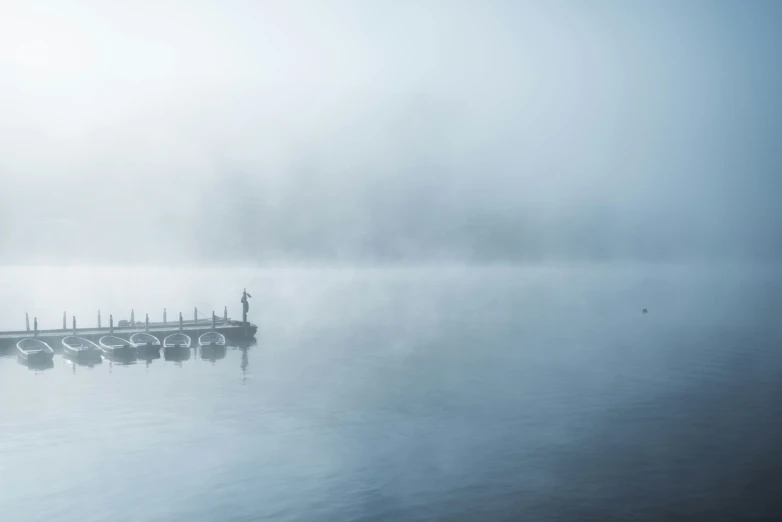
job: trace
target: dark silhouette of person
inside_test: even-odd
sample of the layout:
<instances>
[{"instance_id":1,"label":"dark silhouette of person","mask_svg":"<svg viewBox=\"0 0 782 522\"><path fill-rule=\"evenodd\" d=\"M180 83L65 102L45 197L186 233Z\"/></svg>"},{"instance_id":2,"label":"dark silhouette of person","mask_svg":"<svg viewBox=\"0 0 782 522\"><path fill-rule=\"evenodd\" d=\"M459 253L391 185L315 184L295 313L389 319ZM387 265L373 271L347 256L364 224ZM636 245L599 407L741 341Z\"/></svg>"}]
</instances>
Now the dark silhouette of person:
<instances>
[{"instance_id":1,"label":"dark silhouette of person","mask_svg":"<svg viewBox=\"0 0 782 522\"><path fill-rule=\"evenodd\" d=\"M249 298L253 297L246 291L246 288L245 288L242 295L241 302L243 306L243 320L246 324L247 320L247 314L249 310L249 303L248 298Z\"/></svg>"}]
</instances>

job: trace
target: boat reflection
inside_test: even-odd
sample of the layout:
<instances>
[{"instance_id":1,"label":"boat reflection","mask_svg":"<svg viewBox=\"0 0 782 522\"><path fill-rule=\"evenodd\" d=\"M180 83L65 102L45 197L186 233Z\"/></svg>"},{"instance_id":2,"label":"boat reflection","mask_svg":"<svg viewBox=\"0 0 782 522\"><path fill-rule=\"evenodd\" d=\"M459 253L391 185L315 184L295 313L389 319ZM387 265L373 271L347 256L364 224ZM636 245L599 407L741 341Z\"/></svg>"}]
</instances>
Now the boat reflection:
<instances>
[{"instance_id":1,"label":"boat reflection","mask_svg":"<svg viewBox=\"0 0 782 522\"><path fill-rule=\"evenodd\" d=\"M129 366L144 362L147 369L157 359L173 362L178 366L192 358L199 358L204 361L208 361L213 364L228 357L228 350L241 351L240 364L242 375L242 382L247 381L249 370L249 348L258 344L254 339L246 342L234 341L227 345L207 344L192 348L184 345L158 347L156 346L145 346L140 349L134 346L132 350L111 350L104 347L103 351L81 350L71 351L63 350L62 359L75 374L77 366L92 368L106 361L110 373L114 365L123 366ZM33 371L41 371L54 368L55 364L53 360L33 361L27 361L17 356L16 359L19 364ZM0 350L0 357L6 356L10 358L15 356L7 350Z\"/></svg>"},{"instance_id":2,"label":"boat reflection","mask_svg":"<svg viewBox=\"0 0 782 522\"><path fill-rule=\"evenodd\" d=\"M164 347L164 358L166 361L181 362L189 360L191 355L189 347L179 346L181 347Z\"/></svg>"},{"instance_id":3,"label":"boat reflection","mask_svg":"<svg viewBox=\"0 0 782 522\"><path fill-rule=\"evenodd\" d=\"M138 356L134 349L133 351L124 353L103 353L102 356L105 360L109 361L112 364L120 365L121 366L132 365L136 363Z\"/></svg>"},{"instance_id":4,"label":"boat reflection","mask_svg":"<svg viewBox=\"0 0 782 522\"><path fill-rule=\"evenodd\" d=\"M36 371L42 371L54 368L54 361L50 359L48 360L33 360L29 361L24 359L20 357L17 357L17 363L28 368L29 370Z\"/></svg>"},{"instance_id":5,"label":"boat reflection","mask_svg":"<svg viewBox=\"0 0 782 522\"><path fill-rule=\"evenodd\" d=\"M154 360L161 359L160 351L152 349L153 350L141 350L138 355L138 359L145 361L148 365Z\"/></svg>"},{"instance_id":6,"label":"boat reflection","mask_svg":"<svg viewBox=\"0 0 782 522\"><path fill-rule=\"evenodd\" d=\"M71 363L75 366L76 365L89 367L93 367L97 364L101 364L103 361L101 356L99 352L96 352L88 354L75 354L67 352L63 354L63 359Z\"/></svg>"},{"instance_id":7,"label":"boat reflection","mask_svg":"<svg viewBox=\"0 0 782 522\"><path fill-rule=\"evenodd\" d=\"M206 360L212 362L225 358L227 350L225 346L215 345L205 345L200 347L201 357L202 360Z\"/></svg>"},{"instance_id":8,"label":"boat reflection","mask_svg":"<svg viewBox=\"0 0 782 522\"><path fill-rule=\"evenodd\" d=\"M147 362L161 358L160 351L159 347L155 347L140 346L138 349L138 359L143 360Z\"/></svg>"}]
</instances>

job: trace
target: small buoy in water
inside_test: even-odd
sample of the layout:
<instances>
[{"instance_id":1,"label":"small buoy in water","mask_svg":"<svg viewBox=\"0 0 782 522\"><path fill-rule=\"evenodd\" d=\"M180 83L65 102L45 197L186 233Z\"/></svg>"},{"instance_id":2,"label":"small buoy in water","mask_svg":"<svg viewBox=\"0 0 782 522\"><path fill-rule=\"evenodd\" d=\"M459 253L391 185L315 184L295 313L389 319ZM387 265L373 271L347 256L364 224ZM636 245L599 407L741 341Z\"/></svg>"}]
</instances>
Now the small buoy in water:
<instances>
[{"instance_id":1,"label":"small buoy in water","mask_svg":"<svg viewBox=\"0 0 782 522\"><path fill-rule=\"evenodd\" d=\"M647 309L645 308L644 307L643 312L644 314L648 313Z\"/></svg>"}]
</instances>

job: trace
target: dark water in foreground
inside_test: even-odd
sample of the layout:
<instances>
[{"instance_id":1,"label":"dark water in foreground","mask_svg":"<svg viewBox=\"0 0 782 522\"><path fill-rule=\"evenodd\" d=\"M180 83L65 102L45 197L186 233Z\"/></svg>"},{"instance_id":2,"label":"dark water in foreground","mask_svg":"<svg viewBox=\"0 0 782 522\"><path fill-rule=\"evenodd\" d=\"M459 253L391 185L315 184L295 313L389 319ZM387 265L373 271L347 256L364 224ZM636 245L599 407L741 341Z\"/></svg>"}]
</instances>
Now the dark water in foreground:
<instances>
[{"instance_id":1,"label":"dark water in foreground","mask_svg":"<svg viewBox=\"0 0 782 522\"><path fill-rule=\"evenodd\" d=\"M42 327L56 327L66 309L92 326L97 308L123 319L132 307L157 319L161 311L221 310L224 304L237 316L242 286L254 294L251 319L261 325L256 346L229 349L224 358L208 362L196 354L181 364L157 359L149 364L75 366L56 355L53 369L30 371L9 355L0 358L0 519L11 521L152 521L597 520L756 520L782 511L782 280L769 268L597 267L573 268L315 271L0 268L0 329L23 328L25 310L41 318Z\"/></svg>"}]
</instances>

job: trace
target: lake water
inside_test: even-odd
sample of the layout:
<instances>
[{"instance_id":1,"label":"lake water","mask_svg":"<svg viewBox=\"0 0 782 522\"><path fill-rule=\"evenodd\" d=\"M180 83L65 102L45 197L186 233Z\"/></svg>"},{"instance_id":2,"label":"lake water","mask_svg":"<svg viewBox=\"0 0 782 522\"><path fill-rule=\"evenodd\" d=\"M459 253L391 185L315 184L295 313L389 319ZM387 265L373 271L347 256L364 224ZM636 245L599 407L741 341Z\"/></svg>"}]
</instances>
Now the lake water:
<instances>
[{"instance_id":1,"label":"lake water","mask_svg":"<svg viewBox=\"0 0 782 522\"><path fill-rule=\"evenodd\" d=\"M212 362L195 355L180 364L159 359L148 364L75 366L56 354L54 368L37 371L19 365L13 353L0 354L0 519L10 521L198 521L637 520L753 520L778 513L782 495L782 279L773 267L594 266L298 270L159 268L0 268L0 330L24 328L24 312L39 318L41 328L61 327L63 310L85 327L95 325L97 310L123 320L133 307L137 319L194 312L240 315L240 293L245 286L252 295L250 319L259 325L257 344L246 349L230 348L224 358Z\"/></svg>"}]
</instances>

